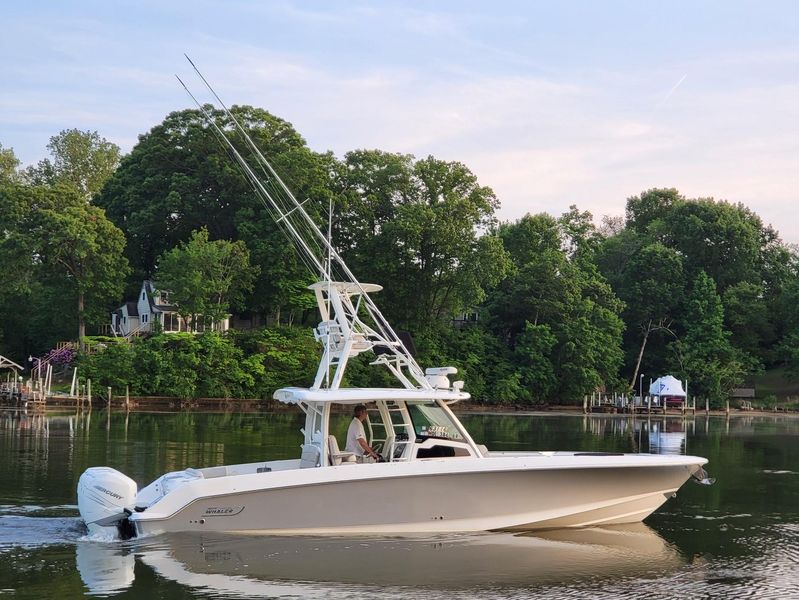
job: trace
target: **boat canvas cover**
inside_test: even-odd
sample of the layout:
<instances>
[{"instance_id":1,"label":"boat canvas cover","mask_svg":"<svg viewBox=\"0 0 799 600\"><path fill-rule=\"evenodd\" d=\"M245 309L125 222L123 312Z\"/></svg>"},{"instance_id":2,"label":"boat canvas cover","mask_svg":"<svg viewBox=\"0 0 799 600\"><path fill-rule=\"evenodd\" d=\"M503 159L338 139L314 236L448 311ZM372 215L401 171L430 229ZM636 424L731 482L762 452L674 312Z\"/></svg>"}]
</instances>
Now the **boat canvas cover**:
<instances>
[{"instance_id":1,"label":"boat canvas cover","mask_svg":"<svg viewBox=\"0 0 799 600\"><path fill-rule=\"evenodd\" d=\"M378 400L397 401L412 401L441 400L449 403L471 398L468 393L449 389L435 389L431 390L398 388L343 388L335 390L321 389L316 390L305 388L290 387L278 389L273 393L273 398L281 402L289 404L297 404L303 402L324 402L346 404L355 404Z\"/></svg>"},{"instance_id":2,"label":"boat canvas cover","mask_svg":"<svg viewBox=\"0 0 799 600\"><path fill-rule=\"evenodd\" d=\"M657 378L650 386L649 393L654 396L674 396L685 397L686 393L683 389L681 381L670 375Z\"/></svg>"}]
</instances>

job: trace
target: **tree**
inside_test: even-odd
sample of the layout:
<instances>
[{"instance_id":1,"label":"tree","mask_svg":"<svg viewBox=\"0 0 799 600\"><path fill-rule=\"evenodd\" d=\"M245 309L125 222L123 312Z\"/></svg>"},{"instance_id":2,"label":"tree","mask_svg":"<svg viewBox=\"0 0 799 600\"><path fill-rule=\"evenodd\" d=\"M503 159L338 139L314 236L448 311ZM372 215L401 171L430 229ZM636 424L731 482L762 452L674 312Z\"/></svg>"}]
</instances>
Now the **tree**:
<instances>
[{"instance_id":1,"label":"tree","mask_svg":"<svg viewBox=\"0 0 799 600\"><path fill-rule=\"evenodd\" d=\"M759 270L761 262L761 233L763 226L759 218L743 206L709 199L700 199L676 204L666 219L659 222L653 229L665 245L672 248L684 256L686 270L692 277L703 271L715 281L720 293L740 281L757 282L761 277Z\"/></svg>"},{"instance_id":2,"label":"tree","mask_svg":"<svg viewBox=\"0 0 799 600\"><path fill-rule=\"evenodd\" d=\"M769 304L765 296L763 286L746 281L741 281L727 288L722 296L725 318L725 326L731 333L730 340L733 346L740 351L748 371L757 371L763 367L763 358L773 362L771 349L775 341L774 325L769 315Z\"/></svg>"},{"instance_id":3,"label":"tree","mask_svg":"<svg viewBox=\"0 0 799 600\"><path fill-rule=\"evenodd\" d=\"M688 330L685 286L703 272L712 279L724 305L725 325L732 334L730 341L739 351L738 358L751 371L773 364L777 358L775 343L785 332L785 319L781 316L782 294L791 277L791 253L774 230L746 207L708 198L692 200L684 198L675 189L653 189L628 199L625 228L607 237L602 243L597 254L597 263L617 294L628 305L623 317L628 325L624 343L628 373L635 379L638 362L648 372L662 372L679 367L680 345L673 342Z\"/></svg>"},{"instance_id":4,"label":"tree","mask_svg":"<svg viewBox=\"0 0 799 600\"><path fill-rule=\"evenodd\" d=\"M462 163L440 161L432 157L416 161L411 156L372 151L350 152L345 158L346 171L341 175L343 215L336 230L335 240L353 269L363 279L377 282L385 286L383 305L390 320L401 327L422 330L433 322L451 317L456 312L476 307L485 299L485 291L499 280L508 264L499 239L490 233L498 201L491 189L480 185L472 172Z\"/></svg>"},{"instance_id":5,"label":"tree","mask_svg":"<svg viewBox=\"0 0 799 600\"><path fill-rule=\"evenodd\" d=\"M97 131L81 131L77 129L62 130L58 135L51 137L47 147L51 154L52 160L45 158L36 165L28 168L24 173L29 182L35 185L53 185L57 183L70 185L87 201L97 195L118 166L120 158L120 150L118 146L101 137Z\"/></svg>"},{"instance_id":6,"label":"tree","mask_svg":"<svg viewBox=\"0 0 799 600\"><path fill-rule=\"evenodd\" d=\"M782 321L784 333L777 348L778 356L781 360L782 365L786 367L788 376L794 380L799 380L799 309L799 270L795 265L792 276L785 286L784 291L780 298L778 317Z\"/></svg>"},{"instance_id":7,"label":"tree","mask_svg":"<svg viewBox=\"0 0 799 600\"><path fill-rule=\"evenodd\" d=\"M558 342L549 325L543 324L535 325L527 321L523 331L518 335L516 346L514 350L515 361L519 368L519 381L524 390L527 397L540 402L550 398L551 393L557 386L557 380L555 370L551 360L554 347Z\"/></svg>"},{"instance_id":8,"label":"tree","mask_svg":"<svg viewBox=\"0 0 799 600\"><path fill-rule=\"evenodd\" d=\"M683 204L685 200L675 188L667 189L653 189L643 192L639 195L628 198L626 205L626 226L639 234L645 234L650 233L650 228L666 220L674 207Z\"/></svg>"},{"instance_id":9,"label":"tree","mask_svg":"<svg viewBox=\"0 0 799 600\"><path fill-rule=\"evenodd\" d=\"M646 372L657 372L666 368L667 346L663 344L652 346L653 334L658 335L657 341L663 338L669 344L674 338L673 321L678 316L684 299L685 281L682 255L657 241L648 243L630 230L606 240L598 253L598 266L607 277L614 291L626 305L621 317L627 325L624 338L624 346L627 362L633 368L626 372L633 390L643 363Z\"/></svg>"},{"instance_id":10,"label":"tree","mask_svg":"<svg viewBox=\"0 0 799 600\"><path fill-rule=\"evenodd\" d=\"M258 312L279 314L281 307L292 309L305 305L311 295L304 289L315 277L305 269L271 215L254 192L225 147L218 140L199 110L172 112L162 122L140 137L139 142L124 159L95 202L106 209L110 219L123 229L128 239L128 256L136 274L131 285L154 276L157 260L166 251L190 239L193 231L206 227L210 239L243 240L250 250L252 263L260 268L247 308ZM312 215L327 208L331 196L330 177L335 161L331 155L313 153L291 124L262 109L246 106L232 106L231 111L301 202L310 199L303 207ZM245 147L231 120L224 112L207 107L212 117L243 152Z\"/></svg>"},{"instance_id":11,"label":"tree","mask_svg":"<svg viewBox=\"0 0 799 600\"><path fill-rule=\"evenodd\" d=\"M571 205L568 211L561 216L558 221L564 242L566 254L570 259L581 258L592 260L595 252L603 237L596 228L593 222L593 215L587 211L579 211L576 205Z\"/></svg>"},{"instance_id":12,"label":"tree","mask_svg":"<svg viewBox=\"0 0 799 600\"><path fill-rule=\"evenodd\" d=\"M65 284L70 293L74 295L77 305L78 339L82 341L86 334L86 319L105 312L108 302L119 299L128 271L128 264L124 256L125 239L123 233L106 218L103 210L83 202L68 189L60 189L60 199L65 200L61 206L39 209L33 220L34 226L29 234L36 240L36 255L41 262L44 276Z\"/></svg>"},{"instance_id":13,"label":"tree","mask_svg":"<svg viewBox=\"0 0 799 600\"><path fill-rule=\"evenodd\" d=\"M619 316L623 306L589 259L569 257L569 235L557 220L547 215L527 215L517 222L501 225L499 232L514 267L492 294L488 307L491 327L507 341L516 358L517 382L524 387L523 394L529 398L560 402L577 398L602 386L615 386L623 357L620 346L623 324Z\"/></svg>"},{"instance_id":14,"label":"tree","mask_svg":"<svg viewBox=\"0 0 799 600\"><path fill-rule=\"evenodd\" d=\"M0 144L0 184L7 182L12 182L19 178L17 170L21 161L15 156L12 148L3 148L3 144Z\"/></svg>"},{"instance_id":15,"label":"tree","mask_svg":"<svg viewBox=\"0 0 799 600\"><path fill-rule=\"evenodd\" d=\"M0 234L0 255L6 274L0 294L0 302L8 307L17 338L31 340L35 352L54 335L62 336L64 323L77 321L78 339L85 337L86 321L94 322L107 316L108 302L118 300L128 269L123 253L125 242L122 232L107 220L102 210L87 204L73 188L63 185L43 186L10 185L0 187L0 209L5 217ZM4 327L9 326L7 319L0 319Z\"/></svg>"},{"instance_id":16,"label":"tree","mask_svg":"<svg viewBox=\"0 0 799 600\"><path fill-rule=\"evenodd\" d=\"M204 322L217 323L226 318L231 306L240 306L244 303L246 295L251 289L259 268L250 265L248 249L242 241L232 242L225 240L209 241L209 231L204 228L193 232L191 239L164 253L159 260L156 273L158 287L169 292L170 301L176 305L178 313L191 326L196 324L201 317Z\"/></svg>"},{"instance_id":17,"label":"tree","mask_svg":"<svg viewBox=\"0 0 799 600\"><path fill-rule=\"evenodd\" d=\"M743 373L743 368L734 349L729 340L730 334L724 327L724 310L714 282L706 273L700 272L695 279L687 304L685 319L685 332L678 344L684 356L684 373L697 394L704 395L717 404L727 397L731 389L740 383Z\"/></svg>"}]
</instances>

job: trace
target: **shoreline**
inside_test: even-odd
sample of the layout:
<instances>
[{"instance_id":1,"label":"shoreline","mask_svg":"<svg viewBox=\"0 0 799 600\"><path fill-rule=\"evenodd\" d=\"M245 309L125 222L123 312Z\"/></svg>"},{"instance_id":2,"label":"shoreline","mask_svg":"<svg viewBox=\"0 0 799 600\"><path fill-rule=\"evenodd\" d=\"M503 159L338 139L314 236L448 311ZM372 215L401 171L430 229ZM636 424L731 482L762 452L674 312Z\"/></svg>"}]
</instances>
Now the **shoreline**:
<instances>
[{"instance_id":1,"label":"shoreline","mask_svg":"<svg viewBox=\"0 0 799 600\"><path fill-rule=\"evenodd\" d=\"M723 409L684 411L673 409L665 413L584 412L582 405L526 406L496 405L464 402L451 405L453 412L460 415L481 414L526 416L581 416L598 418L621 417L638 419L715 417L736 418L751 416L764 417L799 417L799 411L731 408L729 412ZM282 403L274 400L203 398L184 400L172 397L131 397L127 400L123 397L113 397L110 404L111 412L162 413L290 413L296 412L296 406ZM88 412L107 412L109 405L107 401L95 399L92 406L72 398L54 396L44 405L31 403L26 407L4 402L0 404L0 410L12 410L41 413ZM348 412L340 409L333 410L338 413Z\"/></svg>"}]
</instances>

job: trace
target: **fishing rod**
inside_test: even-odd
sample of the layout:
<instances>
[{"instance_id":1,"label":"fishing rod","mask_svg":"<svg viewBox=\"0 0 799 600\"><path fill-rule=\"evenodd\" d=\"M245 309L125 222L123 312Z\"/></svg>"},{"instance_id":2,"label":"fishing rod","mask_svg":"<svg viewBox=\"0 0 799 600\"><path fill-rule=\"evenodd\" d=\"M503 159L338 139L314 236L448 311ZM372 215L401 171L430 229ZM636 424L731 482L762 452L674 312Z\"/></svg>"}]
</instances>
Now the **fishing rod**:
<instances>
[{"instance_id":1,"label":"fishing rod","mask_svg":"<svg viewBox=\"0 0 799 600\"><path fill-rule=\"evenodd\" d=\"M302 250L313 265L320 273L324 273L324 267L317 258L315 254L307 244L305 240L296 230L290 219L287 219L282 208L274 199L253 171L251 167L232 142L231 142L205 108L190 91L180 77L175 76L198 107L208 123L214 130L218 139L226 145L249 179L261 197L262 202L265 197L272 206L275 212L283 218L294 239L300 246Z\"/></svg>"},{"instance_id":2,"label":"fishing rod","mask_svg":"<svg viewBox=\"0 0 799 600\"><path fill-rule=\"evenodd\" d=\"M315 272L320 276L331 279L333 261L341 269L347 280L356 286L378 331L362 321L357 314L357 309L350 316L378 345L391 352L397 360L399 367L405 366L414 380L425 389L431 386L420 367L364 288L332 245L332 241L323 233L262 153L249 134L225 104L191 59L185 56L189 63L222 108L225 114L245 141L269 183L276 182L278 187L274 191L280 202L268 191L251 166L221 129L207 110L199 102L180 78L178 80L195 103L217 136L232 153L263 202L265 197L277 215L273 217L278 224L284 223L303 253L309 258ZM308 241L297 229L307 230L323 255L320 260L311 248ZM292 222L295 214L301 222ZM396 373L392 365L386 364L390 369ZM323 260L327 253L327 261ZM328 263L323 267L323 261Z\"/></svg>"}]
</instances>

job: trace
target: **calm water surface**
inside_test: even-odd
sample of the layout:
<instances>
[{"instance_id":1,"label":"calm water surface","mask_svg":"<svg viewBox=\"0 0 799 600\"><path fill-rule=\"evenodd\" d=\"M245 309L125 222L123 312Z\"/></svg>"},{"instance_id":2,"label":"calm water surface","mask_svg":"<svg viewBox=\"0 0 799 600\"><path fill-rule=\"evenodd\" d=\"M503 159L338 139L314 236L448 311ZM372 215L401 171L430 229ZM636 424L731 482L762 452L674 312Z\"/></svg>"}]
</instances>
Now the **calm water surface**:
<instances>
[{"instance_id":1,"label":"calm water surface","mask_svg":"<svg viewBox=\"0 0 799 600\"><path fill-rule=\"evenodd\" d=\"M88 541L74 502L77 479L87 466L110 465L133 477L142 486L167 471L181 468L295 457L300 443L301 416L282 414L105 414L32 414L10 411L0 413L0 597L51 598L109 597L120 598L531 598L799 598L799 420L790 416L635 420L616 416L466 415L462 418L478 442L498 450L592 450L690 453L710 458L709 471L718 481L710 488L689 483L644 524L525 535L487 533L396 538L294 538L185 534L112 544ZM341 439L348 419L343 416L336 424Z\"/></svg>"}]
</instances>

